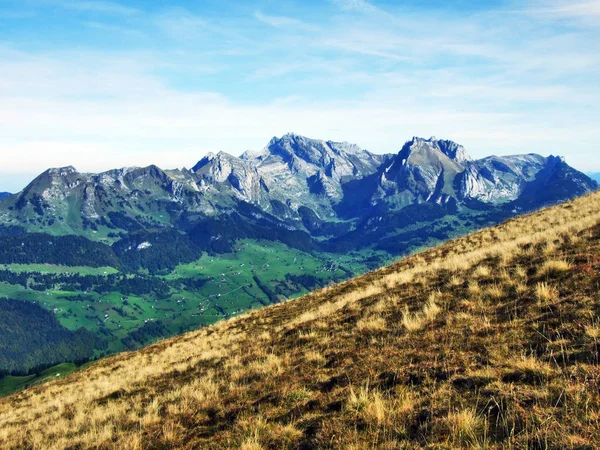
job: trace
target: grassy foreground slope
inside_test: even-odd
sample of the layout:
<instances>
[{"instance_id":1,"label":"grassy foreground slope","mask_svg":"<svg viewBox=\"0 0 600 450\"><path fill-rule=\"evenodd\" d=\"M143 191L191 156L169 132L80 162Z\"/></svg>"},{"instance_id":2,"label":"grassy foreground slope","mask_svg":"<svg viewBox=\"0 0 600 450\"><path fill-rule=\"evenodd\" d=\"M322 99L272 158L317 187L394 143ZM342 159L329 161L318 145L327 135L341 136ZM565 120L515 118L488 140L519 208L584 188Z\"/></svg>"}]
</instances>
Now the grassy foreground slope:
<instances>
[{"instance_id":1,"label":"grassy foreground slope","mask_svg":"<svg viewBox=\"0 0 600 450\"><path fill-rule=\"evenodd\" d=\"M598 300L600 265L600 192L451 242L337 286L330 287L298 299L259 310L140 350L105 359L74 375L0 400L0 448L161 448L239 448L247 450L291 448L515 448L600 448L600 378L598 344L600 337L600 304Z\"/></svg>"}]
</instances>

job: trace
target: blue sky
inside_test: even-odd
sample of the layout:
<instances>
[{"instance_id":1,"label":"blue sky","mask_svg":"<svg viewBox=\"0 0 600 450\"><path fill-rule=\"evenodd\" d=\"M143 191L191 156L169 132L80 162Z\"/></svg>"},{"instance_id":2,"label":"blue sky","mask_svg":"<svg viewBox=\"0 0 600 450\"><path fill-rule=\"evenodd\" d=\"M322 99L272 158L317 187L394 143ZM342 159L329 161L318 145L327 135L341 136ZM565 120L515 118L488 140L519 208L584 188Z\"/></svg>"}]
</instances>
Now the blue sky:
<instances>
[{"instance_id":1,"label":"blue sky","mask_svg":"<svg viewBox=\"0 0 600 450\"><path fill-rule=\"evenodd\" d=\"M272 136L292 131L311 137L354 142L376 153L395 152L413 135L452 139L466 146L473 156L522 153L561 154L578 169L600 172L600 0L444 1L289 0L271 1L146 1L0 0L0 190L19 191L32 176L51 166L73 165L83 171L98 171L120 166L155 164L165 167L190 167L208 151L224 150L234 154L262 148Z\"/></svg>"}]
</instances>

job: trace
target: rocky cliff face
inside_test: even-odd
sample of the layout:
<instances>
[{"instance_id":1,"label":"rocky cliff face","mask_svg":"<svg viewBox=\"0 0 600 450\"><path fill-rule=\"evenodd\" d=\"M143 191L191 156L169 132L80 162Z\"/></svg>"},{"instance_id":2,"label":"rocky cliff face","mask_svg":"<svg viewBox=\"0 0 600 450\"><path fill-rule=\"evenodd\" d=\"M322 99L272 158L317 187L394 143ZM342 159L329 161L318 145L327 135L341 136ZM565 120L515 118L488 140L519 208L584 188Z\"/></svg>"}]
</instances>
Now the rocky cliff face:
<instances>
[{"instance_id":1,"label":"rocky cliff face","mask_svg":"<svg viewBox=\"0 0 600 450\"><path fill-rule=\"evenodd\" d=\"M268 172L269 166L285 165L288 171L299 173L309 177L322 170L326 176L338 181L348 177L355 178L374 173L385 159L386 155L375 155L353 144L311 139L291 133L279 138L274 137L263 151L255 156L248 153L243 154L241 158L246 160L255 161L258 167Z\"/></svg>"},{"instance_id":2,"label":"rocky cliff face","mask_svg":"<svg viewBox=\"0 0 600 450\"><path fill-rule=\"evenodd\" d=\"M439 141L434 138L427 139L415 138L406 143L390 165L381 174L380 188L374 197L380 200L396 195L403 196L403 204L408 204L416 202L440 202L452 197L456 197L453 182L457 175L465 170L465 164L471 160L462 147L449 141Z\"/></svg>"},{"instance_id":3,"label":"rocky cliff face","mask_svg":"<svg viewBox=\"0 0 600 450\"><path fill-rule=\"evenodd\" d=\"M230 188L234 195L248 202L260 202L269 189L263 178L253 163L233 156L223 152L216 154L210 153L201 160L193 167L192 171L199 179L199 184L203 190L216 185L226 185L218 187Z\"/></svg>"},{"instance_id":4,"label":"rocky cliff face","mask_svg":"<svg viewBox=\"0 0 600 450\"><path fill-rule=\"evenodd\" d=\"M468 155L463 147L450 141L438 140L436 138L424 139L416 137L406 143L400 151L387 166L380 170L376 183L368 182L353 187L364 191L369 196L368 201L373 205L383 203L395 208L401 208L414 203L426 203L449 204L466 207L475 203L496 206L519 201L523 196L528 197L527 204L531 203L530 199L538 195L540 200L549 198L546 191L550 190L555 201L560 201L584 194L596 189L596 183L585 175L571 168L560 158L551 156L546 158L539 155L493 156L478 160L474 160ZM548 185L548 178L561 178L560 187Z\"/></svg>"},{"instance_id":5,"label":"rocky cliff face","mask_svg":"<svg viewBox=\"0 0 600 450\"><path fill-rule=\"evenodd\" d=\"M360 178L375 173L388 156L384 155L375 155L353 144L311 139L293 134L285 134L282 138L273 138L262 152L253 155L248 152L242 155L241 159L253 163L269 185L284 195L286 191L297 198L311 194L323 196L333 200L339 199L342 192L341 183L348 180Z\"/></svg>"},{"instance_id":6,"label":"rocky cliff face","mask_svg":"<svg viewBox=\"0 0 600 450\"><path fill-rule=\"evenodd\" d=\"M528 183L533 181L538 173L547 165L547 159L538 155L521 155L517 156L497 157L493 156L469 163L464 171L458 179L458 193L462 199L474 199L486 203L494 203L514 201L519 197Z\"/></svg>"}]
</instances>

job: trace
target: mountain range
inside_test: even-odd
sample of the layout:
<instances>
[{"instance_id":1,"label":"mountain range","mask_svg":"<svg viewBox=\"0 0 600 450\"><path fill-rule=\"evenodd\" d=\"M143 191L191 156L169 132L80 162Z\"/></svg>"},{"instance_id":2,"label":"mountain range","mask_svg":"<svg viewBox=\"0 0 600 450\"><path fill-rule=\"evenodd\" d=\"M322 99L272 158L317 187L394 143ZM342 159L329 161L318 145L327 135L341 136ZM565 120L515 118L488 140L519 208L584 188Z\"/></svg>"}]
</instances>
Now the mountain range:
<instances>
[{"instance_id":1,"label":"mountain range","mask_svg":"<svg viewBox=\"0 0 600 450\"><path fill-rule=\"evenodd\" d=\"M274 236L307 248L321 248L334 251L355 246L371 246L398 230L451 215L467 218L471 213L506 216L573 198L597 189L597 183L569 166L558 156L543 157L535 154L472 159L462 146L447 140L414 138L406 143L397 154L377 155L352 144L311 139L291 133L271 140L261 153L247 152L238 157L222 152L206 155L190 170L163 170L155 166L116 169L97 174L80 173L72 167L49 169L36 178L21 192L4 198L0 203L0 223L30 231L67 235L82 235L94 240L114 242L129 233L145 229L173 228L186 233L208 249L227 250L235 239L259 234L267 237L275 230ZM225 227L231 221L235 222L235 229Z\"/></svg>"}]
</instances>

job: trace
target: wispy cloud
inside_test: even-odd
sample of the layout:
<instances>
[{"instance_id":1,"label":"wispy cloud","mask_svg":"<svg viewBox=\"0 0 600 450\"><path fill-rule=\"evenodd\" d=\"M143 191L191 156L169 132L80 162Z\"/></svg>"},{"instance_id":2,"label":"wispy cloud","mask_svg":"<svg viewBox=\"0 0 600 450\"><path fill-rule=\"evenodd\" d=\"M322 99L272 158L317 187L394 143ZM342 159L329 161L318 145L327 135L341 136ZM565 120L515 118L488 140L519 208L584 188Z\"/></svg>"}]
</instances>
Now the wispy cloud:
<instances>
[{"instance_id":1,"label":"wispy cloud","mask_svg":"<svg viewBox=\"0 0 600 450\"><path fill-rule=\"evenodd\" d=\"M531 0L518 10L446 11L394 5L356 0L332 0L317 13L298 4L296 9L267 8L268 2L242 7L238 15L204 9L170 8L96 18L103 9L63 9L69 27L74 22L96 38L65 49L52 46L52 36L26 31L50 46L42 51L24 40L0 47L0 171L22 172L26 161L40 171L49 165L73 164L82 170L98 170L120 165L156 163L166 167L194 164L206 151L225 150L234 153L262 147L271 136L291 131L316 137L353 141L376 152L396 152L408 137L416 135L447 137L465 144L474 155L530 152L565 154L574 165L600 170L597 144L600 140L600 84L600 30L583 22L583 16L594 17L596 2L556 0L542 3ZM98 48L97 35L91 28L112 32L118 42ZM79 8L88 8L102 2L78 2ZM13 38L0 32L0 42Z\"/></svg>"},{"instance_id":2,"label":"wispy cloud","mask_svg":"<svg viewBox=\"0 0 600 450\"><path fill-rule=\"evenodd\" d=\"M588 16L592 15L595 16L600 15L600 1L596 0L581 2L567 2L563 0L546 3L547 7L539 9L539 11L551 14L559 14L569 16Z\"/></svg>"},{"instance_id":3,"label":"wispy cloud","mask_svg":"<svg viewBox=\"0 0 600 450\"><path fill-rule=\"evenodd\" d=\"M302 21L297 19L284 16L269 15L261 13L260 11L255 11L254 16L257 20L270 26L275 28L288 30L292 29L298 29L302 30L313 31L319 28L315 26Z\"/></svg>"},{"instance_id":4,"label":"wispy cloud","mask_svg":"<svg viewBox=\"0 0 600 450\"><path fill-rule=\"evenodd\" d=\"M209 19L193 13L184 8L177 7L169 9L159 14L152 19L161 31L170 37L180 41L182 43L201 40L207 37L218 37L219 41L213 43L221 47L235 43L248 46L252 44L251 40L242 33L239 32L234 24L227 23L226 19L221 20Z\"/></svg>"},{"instance_id":5,"label":"wispy cloud","mask_svg":"<svg viewBox=\"0 0 600 450\"><path fill-rule=\"evenodd\" d=\"M138 37L142 37L147 36L147 33L137 29L129 27L116 25L110 23L95 21L82 21L83 25L90 28L108 32L114 32L127 35Z\"/></svg>"},{"instance_id":6,"label":"wispy cloud","mask_svg":"<svg viewBox=\"0 0 600 450\"><path fill-rule=\"evenodd\" d=\"M555 0L551 0L544 2L540 2L535 0L527 11L529 14L539 18L576 21L580 23L591 25L596 25L600 24L600 0L577 1Z\"/></svg>"},{"instance_id":7,"label":"wispy cloud","mask_svg":"<svg viewBox=\"0 0 600 450\"><path fill-rule=\"evenodd\" d=\"M63 8L77 11L119 15L130 15L138 13L138 9L129 7L118 3L103 1L58 0L46 0L46 4L52 4Z\"/></svg>"},{"instance_id":8,"label":"wispy cloud","mask_svg":"<svg viewBox=\"0 0 600 450\"><path fill-rule=\"evenodd\" d=\"M373 4L365 0L330 0L333 4L339 7L344 10L350 11L367 12L374 12L378 10Z\"/></svg>"}]
</instances>

